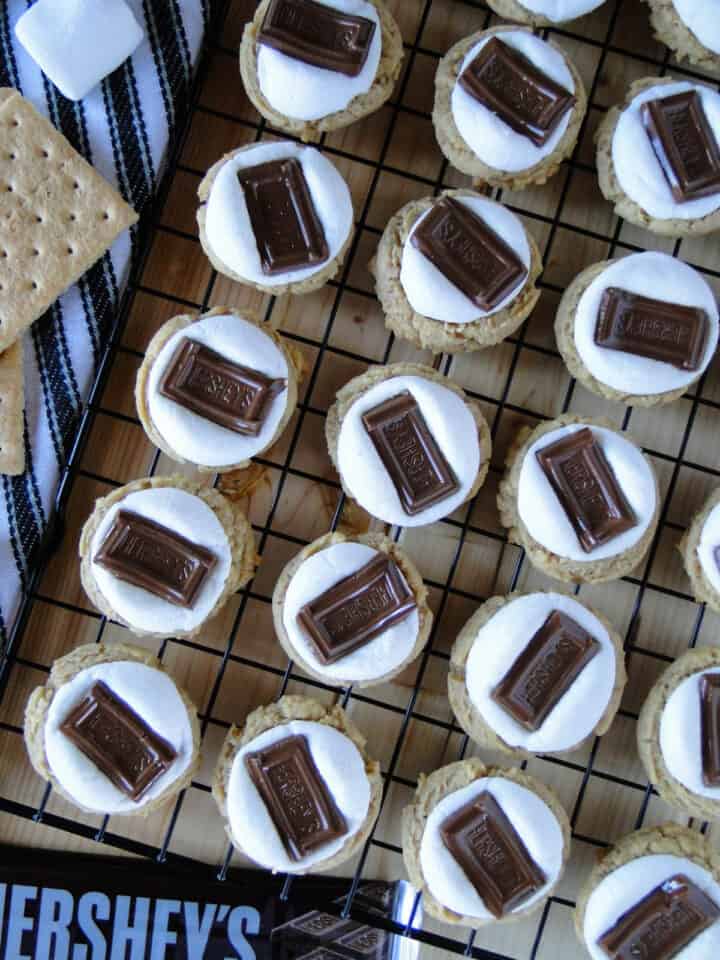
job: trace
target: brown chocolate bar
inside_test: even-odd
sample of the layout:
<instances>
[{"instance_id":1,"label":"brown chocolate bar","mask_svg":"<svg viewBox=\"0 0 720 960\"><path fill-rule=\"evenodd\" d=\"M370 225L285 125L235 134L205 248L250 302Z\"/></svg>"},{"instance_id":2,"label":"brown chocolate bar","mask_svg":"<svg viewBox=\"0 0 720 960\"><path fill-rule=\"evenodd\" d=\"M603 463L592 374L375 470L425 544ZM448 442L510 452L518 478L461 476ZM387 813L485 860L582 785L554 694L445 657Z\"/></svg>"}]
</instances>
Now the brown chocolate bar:
<instances>
[{"instance_id":1,"label":"brown chocolate bar","mask_svg":"<svg viewBox=\"0 0 720 960\"><path fill-rule=\"evenodd\" d=\"M218 560L213 553L154 521L131 511L120 509L93 560L119 579L145 590L172 604L191 609L206 577Z\"/></svg>"},{"instance_id":2,"label":"brown chocolate bar","mask_svg":"<svg viewBox=\"0 0 720 960\"><path fill-rule=\"evenodd\" d=\"M264 274L270 275L297 270L323 262L329 255L323 227L320 221L300 162L295 157L266 162L238 170L238 180L243 191Z\"/></svg>"},{"instance_id":3,"label":"brown chocolate bar","mask_svg":"<svg viewBox=\"0 0 720 960\"><path fill-rule=\"evenodd\" d=\"M492 698L526 729L536 731L593 657L600 651L600 643L575 621L561 611L554 610L514 662L507 673L491 693Z\"/></svg>"},{"instance_id":4,"label":"brown chocolate bar","mask_svg":"<svg viewBox=\"0 0 720 960\"><path fill-rule=\"evenodd\" d=\"M489 911L498 918L522 903L546 883L546 877L532 858L516 830L491 793L485 791L444 820L440 827L443 843L460 866Z\"/></svg>"},{"instance_id":5,"label":"brown chocolate bar","mask_svg":"<svg viewBox=\"0 0 720 960\"><path fill-rule=\"evenodd\" d=\"M416 607L414 596L395 563L386 554L378 554L358 571L335 584L314 600L301 608L298 614L298 621L312 642L322 664L334 663L365 644L408 616Z\"/></svg>"},{"instance_id":6,"label":"brown chocolate bar","mask_svg":"<svg viewBox=\"0 0 720 960\"><path fill-rule=\"evenodd\" d=\"M363 424L397 491L403 510L412 517L454 493L460 488L453 472L428 428L417 402L409 391L404 392L379 404L362 415Z\"/></svg>"},{"instance_id":7,"label":"brown chocolate bar","mask_svg":"<svg viewBox=\"0 0 720 960\"><path fill-rule=\"evenodd\" d=\"M102 681L97 681L83 700L71 710L61 725L61 731L120 791L137 803L169 768L178 755L173 747L148 726L142 718L136 713Z\"/></svg>"},{"instance_id":8,"label":"brown chocolate bar","mask_svg":"<svg viewBox=\"0 0 720 960\"><path fill-rule=\"evenodd\" d=\"M435 202L428 213L411 235L411 243L455 286L483 311L490 310L516 288L527 275L527 269L509 245L478 216L465 205L450 197L444 197Z\"/></svg>"},{"instance_id":9,"label":"brown chocolate bar","mask_svg":"<svg viewBox=\"0 0 720 960\"><path fill-rule=\"evenodd\" d=\"M325 784L315 764L305 736L294 735L277 742L265 749L245 756L247 770L264 803L290 859L298 860L347 833L347 824Z\"/></svg>"},{"instance_id":10,"label":"brown chocolate bar","mask_svg":"<svg viewBox=\"0 0 720 960\"><path fill-rule=\"evenodd\" d=\"M258 43L271 47L290 57L320 68L341 73L353 77L360 73L367 59L376 24L371 20L342 12L312 0L271 0L257 38Z\"/></svg>"},{"instance_id":11,"label":"brown chocolate bar","mask_svg":"<svg viewBox=\"0 0 720 960\"><path fill-rule=\"evenodd\" d=\"M633 354L670 364L680 369L692 371L700 368L708 330L708 317L704 310L649 298L615 287L607 287L603 293L600 303L594 336L595 343L604 348Z\"/></svg>"},{"instance_id":12,"label":"brown chocolate bar","mask_svg":"<svg viewBox=\"0 0 720 960\"><path fill-rule=\"evenodd\" d=\"M497 37L492 37L463 71L459 78L460 86L485 107L498 115L511 129L528 138L537 146L544 145L557 127L563 117L574 105L576 97L535 66L529 58Z\"/></svg>"},{"instance_id":13,"label":"brown chocolate bar","mask_svg":"<svg viewBox=\"0 0 720 960\"><path fill-rule=\"evenodd\" d=\"M707 119L698 91L692 90L648 101L641 106L642 121L664 175L670 187L673 198L679 203L720 193L720 148Z\"/></svg>"},{"instance_id":14,"label":"brown chocolate bar","mask_svg":"<svg viewBox=\"0 0 720 960\"><path fill-rule=\"evenodd\" d=\"M696 885L684 875L678 874L670 877L619 918L616 924L599 939L598 944L608 956L616 960L670 960L720 917L720 907Z\"/></svg>"},{"instance_id":15,"label":"brown chocolate bar","mask_svg":"<svg viewBox=\"0 0 720 960\"><path fill-rule=\"evenodd\" d=\"M539 450L536 457L577 535L582 549L589 552L635 526L637 520L601 448L590 429L583 428Z\"/></svg>"},{"instance_id":16,"label":"brown chocolate bar","mask_svg":"<svg viewBox=\"0 0 720 960\"><path fill-rule=\"evenodd\" d=\"M700 677L701 724L702 764L703 783L709 787L720 787L720 674L706 674Z\"/></svg>"},{"instance_id":17,"label":"brown chocolate bar","mask_svg":"<svg viewBox=\"0 0 720 960\"><path fill-rule=\"evenodd\" d=\"M249 436L258 436L272 400L286 388L286 380L272 378L229 360L210 348L188 338L182 338L158 387L161 394L203 418L236 433Z\"/></svg>"}]
</instances>

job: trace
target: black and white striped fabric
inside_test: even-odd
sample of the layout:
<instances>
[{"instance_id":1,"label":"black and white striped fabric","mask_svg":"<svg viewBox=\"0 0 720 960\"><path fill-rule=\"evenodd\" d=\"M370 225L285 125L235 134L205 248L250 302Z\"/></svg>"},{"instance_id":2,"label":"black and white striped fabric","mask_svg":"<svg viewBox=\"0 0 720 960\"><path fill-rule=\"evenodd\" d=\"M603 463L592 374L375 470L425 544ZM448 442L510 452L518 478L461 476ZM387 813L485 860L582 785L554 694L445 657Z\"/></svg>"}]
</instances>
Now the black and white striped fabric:
<instances>
[{"instance_id":1,"label":"black and white striped fabric","mask_svg":"<svg viewBox=\"0 0 720 960\"><path fill-rule=\"evenodd\" d=\"M194 65L201 46L212 0L128 0L143 27L146 39L131 57L80 103L65 100L18 43L13 30L18 17L32 4L29 0L0 0L0 86L14 86L43 113L139 213L158 186L169 142L176 135L180 112L188 101ZM136 250L136 230L122 235L104 257L39 320L24 339L26 410L25 419L26 473L17 477L0 476L0 641L4 641L16 616L32 560L49 517L62 470L73 443L82 406L92 384Z\"/></svg>"}]
</instances>

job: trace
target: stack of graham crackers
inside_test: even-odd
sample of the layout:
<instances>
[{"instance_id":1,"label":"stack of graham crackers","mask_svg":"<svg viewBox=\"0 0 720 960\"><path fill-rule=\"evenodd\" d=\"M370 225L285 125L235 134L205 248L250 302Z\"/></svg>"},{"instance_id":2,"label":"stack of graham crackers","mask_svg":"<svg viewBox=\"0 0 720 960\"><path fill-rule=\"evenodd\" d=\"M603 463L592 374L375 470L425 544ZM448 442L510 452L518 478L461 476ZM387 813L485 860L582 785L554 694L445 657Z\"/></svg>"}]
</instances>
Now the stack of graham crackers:
<instances>
[{"instance_id":1,"label":"stack of graham crackers","mask_svg":"<svg viewBox=\"0 0 720 960\"><path fill-rule=\"evenodd\" d=\"M0 473L19 474L25 469L24 426L24 387L22 335L70 285L76 282L105 252L120 233L138 220L135 212L109 184L82 158L66 139L13 88L0 88Z\"/></svg>"}]
</instances>

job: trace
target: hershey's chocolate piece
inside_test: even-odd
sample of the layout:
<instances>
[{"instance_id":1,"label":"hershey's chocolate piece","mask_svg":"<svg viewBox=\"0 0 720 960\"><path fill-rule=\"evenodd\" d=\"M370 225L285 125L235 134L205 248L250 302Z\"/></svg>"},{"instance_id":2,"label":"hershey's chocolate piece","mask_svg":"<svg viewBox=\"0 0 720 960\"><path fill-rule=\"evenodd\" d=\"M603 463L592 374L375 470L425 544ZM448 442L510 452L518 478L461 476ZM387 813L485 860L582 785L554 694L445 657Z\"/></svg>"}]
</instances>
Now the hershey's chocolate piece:
<instances>
[{"instance_id":1,"label":"hershey's chocolate piece","mask_svg":"<svg viewBox=\"0 0 720 960\"><path fill-rule=\"evenodd\" d=\"M182 338L159 385L159 393L205 419L236 433L249 436L258 436L266 416L271 400L285 389L285 379L275 379L229 360L210 348L188 338Z\"/></svg>"},{"instance_id":2,"label":"hershey's chocolate piece","mask_svg":"<svg viewBox=\"0 0 720 960\"><path fill-rule=\"evenodd\" d=\"M530 855L518 833L491 793L485 791L443 821L440 830L443 842L491 913L498 918L520 904L546 883L546 877Z\"/></svg>"},{"instance_id":3,"label":"hershey's chocolate piece","mask_svg":"<svg viewBox=\"0 0 720 960\"><path fill-rule=\"evenodd\" d=\"M361 72L366 61L376 26L372 20L362 17L348 14L311 0L271 0L260 30L257 35L257 42L275 49L288 56L314 66L354 77Z\"/></svg>"},{"instance_id":4,"label":"hershey's chocolate piece","mask_svg":"<svg viewBox=\"0 0 720 960\"><path fill-rule=\"evenodd\" d=\"M119 579L145 590L168 602L188 609L192 607L206 577L216 564L217 558L212 552L154 521L131 511L120 509L116 515L114 521L93 560Z\"/></svg>"},{"instance_id":5,"label":"hershey's chocolate piece","mask_svg":"<svg viewBox=\"0 0 720 960\"><path fill-rule=\"evenodd\" d=\"M312 642L319 659L324 664L334 663L365 644L409 615L416 606L414 596L397 566L387 555L380 553L356 572L340 581L311 602L301 608L296 617Z\"/></svg>"},{"instance_id":6,"label":"hershey's chocolate piece","mask_svg":"<svg viewBox=\"0 0 720 960\"><path fill-rule=\"evenodd\" d=\"M582 549L587 553L636 525L637 520L601 448L589 428L583 428L539 450L535 455L576 533Z\"/></svg>"},{"instance_id":7,"label":"hershey's chocolate piece","mask_svg":"<svg viewBox=\"0 0 720 960\"><path fill-rule=\"evenodd\" d=\"M649 298L615 287L609 287L602 293L594 335L595 344L605 348L633 354L664 362L684 370L697 370L701 363L708 330L708 317L704 310Z\"/></svg>"},{"instance_id":8,"label":"hershey's chocolate piece","mask_svg":"<svg viewBox=\"0 0 720 960\"><path fill-rule=\"evenodd\" d=\"M602 935L597 943L608 956L616 960L667 960L673 957L720 917L720 907L686 876L679 874L670 877L622 915L613 927Z\"/></svg>"},{"instance_id":9,"label":"hershey's chocolate piece","mask_svg":"<svg viewBox=\"0 0 720 960\"><path fill-rule=\"evenodd\" d=\"M260 256L262 272L268 275L298 270L320 263L328 258L329 252L322 224L317 214L301 163L293 157L263 163L239 170L237 176L245 197L248 213Z\"/></svg>"},{"instance_id":10,"label":"hershey's chocolate piece","mask_svg":"<svg viewBox=\"0 0 720 960\"><path fill-rule=\"evenodd\" d=\"M273 744L269 748L245 755L246 768L263 801L290 858L299 860L321 847L343 836L347 830L347 824L325 784L315 764L305 736L295 734Z\"/></svg>"},{"instance_id":11,"label":"hershey's chocolate piece","mask_svg":"<svg viewBox=\"0 0 720 960\"><path fill-rule=\"evenodd\" d=\"M514 131L528 138L538 147L545 144L564 116L574 105L576 97L533 64L529 58L496 36L488 41L460 75L459 83L474 99L493 112Z\"/></svg>"},{"instance_id":12,"label":"hershey's chocolate piece","mask_svg":"<svg viewBox=\"0 0 720 960\"><path fill-rule=\"evenodd\" d=\"M148 726L140 716L102 681L96 681L83 701L72 709L61 724L61 731L119 790L135 802L139 801L159 778L167 771L178 755L173 747Z\"/></svg>"},{"instance_id":13,"label":"hershey's chocolate piece","mask_svg":"<svg viewBox=\"0 0 720 960\"><path fill-rule=\"evenodd\" d=\"M641 116L645 129L674 199L679 203L720 193L720 147L710 126L698 92L693 90L648 101L641 106Z\"/></svg>"},{"instance_id":14,"label":"hershey's chocolate piece","mask_svg":"<svg viewBox=\"0 0 720 960\"><path fill-rule=\"evenodd\" d=\"M502 680L491 692L492 699L502 707L519 723L528 730L537 730L593 657L600 651L600 643L574 620L562 612L555 609L514 662Z\"/></svg>"},{"instance_id":15,"label":"hershey's chocolate piece","mask_svg":"<svg viewBox=\"0 0 720 960\"><path fill-rule=\"evenodd\" d=\"M527 275L527 269L509 245L477 215L465 205L450 197L444 197L435 202L420 224L411 234L411 243L456 287L483 311L490 310L516 288Z\"/></svg>"},{"instance_id":16,"label":"hershey's chocolate piece","mask_svg":"<svg viewBox=\"0 0 720 960\"><path fill-rule=\"evenodd\" d=\"M370 926L362 926L338 938L337 944L353 951L354 955L359 954L364 957L377 957L381 952L388 934L384 931Z\"/></svg>"},{"instance_id":17,"label":"hershey's chocolate piece","mask_svg":"<svg viewBox=\"0 0 720 960\"><path fill-rule=\"evenodd\" d=\"M382 402L362 415L363 424L396 489L403 509L408 515L413 516L455 493L459 488L456 478L428 427L416 400L408 390Z\"/></svg>"},{"instance_id":18,"label":"hershey's chocolate piece","mask_svg":"<svg viewBox=\"0 0 720 960\"><path fill-rule=\"evenodd\" d=\"M705 674L699 678L700 687L701 719L702 774L704 784L709 787L720 787L720 674Z\"/></svg>"}]
</instances>

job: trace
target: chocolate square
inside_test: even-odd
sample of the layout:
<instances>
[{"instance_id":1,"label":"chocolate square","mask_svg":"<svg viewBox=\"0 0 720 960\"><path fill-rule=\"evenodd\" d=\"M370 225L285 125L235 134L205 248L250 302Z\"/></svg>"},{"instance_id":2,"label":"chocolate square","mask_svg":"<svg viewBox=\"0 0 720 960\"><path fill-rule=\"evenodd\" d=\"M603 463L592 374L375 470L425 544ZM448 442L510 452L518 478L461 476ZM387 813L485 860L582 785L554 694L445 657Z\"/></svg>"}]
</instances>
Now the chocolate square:
<instances>
[{"instance_id":1,"label":"chocolate square","mask_svg":"<svg viewBox=\"0 0 720 960\"><path fill-rule=\"evenodd\" d=\"M378 957L382 951L388 935L385 931L368 926L362 926L338 938L336 943L364 957Z\"/></svg>"},{"instance_id":2,"label":"chocolate square","mask_svg":"<svg viewBox=\"0 0 720 960\"><path fill-rule=\"evenodd\" d=\"M701 710L701 730L702 774L704 784L709 787L720 787L720 674L705 674L699 678Z\"/></svg>"}]
</instances>

